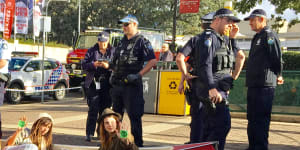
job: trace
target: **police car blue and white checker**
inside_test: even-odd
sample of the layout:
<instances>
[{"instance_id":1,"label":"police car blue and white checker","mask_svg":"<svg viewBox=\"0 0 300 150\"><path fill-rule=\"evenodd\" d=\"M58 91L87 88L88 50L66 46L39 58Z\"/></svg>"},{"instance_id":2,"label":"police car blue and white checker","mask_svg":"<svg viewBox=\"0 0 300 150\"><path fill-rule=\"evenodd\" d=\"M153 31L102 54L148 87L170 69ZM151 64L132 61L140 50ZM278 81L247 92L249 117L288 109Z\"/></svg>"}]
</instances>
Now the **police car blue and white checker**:
<instances>
[{"instance_id":1,"label":"police car blue and white checker","mask_svg":"<svg viewBox=\"0 0 300 150\"><path fill-rule=\"evenodd\" d=\"M12 91L7 90L6 95L8 102L13 103L20 103L20 102L24 96L40 95L42 88L42 58L28 57L13 57L9 64L9 70L11 74L11 81L9 85L8 84L8 89L13 89ZM64 66L58 61L54 59L45 58L44 63L44 69L45 67L44 76L44 89L46 92L46 94L49 94L55 98L53 99L59 100L63 99L66 93L65 88L69 88L69 77ZM14 91L14 89L24 90L25 91ZM62 89L64 90L56 90L58 89Z\"/></svg>"}]
</instances>

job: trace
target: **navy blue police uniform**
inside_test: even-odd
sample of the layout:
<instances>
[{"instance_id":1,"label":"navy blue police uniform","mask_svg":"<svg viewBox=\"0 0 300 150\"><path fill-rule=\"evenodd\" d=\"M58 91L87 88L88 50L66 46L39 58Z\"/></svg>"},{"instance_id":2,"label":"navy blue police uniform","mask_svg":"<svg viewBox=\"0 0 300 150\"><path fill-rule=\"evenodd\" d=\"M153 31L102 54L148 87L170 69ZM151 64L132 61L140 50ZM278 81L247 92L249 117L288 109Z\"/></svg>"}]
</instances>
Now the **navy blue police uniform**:
<instances>
[{"instance_id":1,"label":"navy blue police uniform","mask_svg":"<svg viewBox=\"0 0 300 150\"><path fill-rule=\"evenodd\" d=\"M247 64L246 77L246 86L248 87L247 96L247 111L248 127L247 129L249 145L249 150L268 150L268 135L270 123L272 108L272 104L274 97L275 88L277 85L277 77L281 76L282 70L282 56L280 48L280 42L275 32L274 32L266 25L259 33L255 34L252 40ZM249 17L245 18L245 20L249 20L251 17L260 16L266 17L266 13L262 9L258 9L253 11Z\"/></svg>"},{"instance_id":2,"label":"navy blue police uniform","mask_svg":"<svg viewBox=\"0 0 300 150\"><path fill-rule=\"evenodd\" d=\"M93 136L95 131L97 119L101 114L105 108L107 108L111 107L112 103L111 97L110 96L110 92L111 86L109 82L110 74L111 76L111 71L107 69L105 69L101 67L96 67L94 66L94 62L100 59L104 60L105 61L109 61L112 57L114 52L114 48L109 46L104 54L100 52L98 43L97 42L94 46L89 49L88 50L82 63L82 66L85 71L87 71L87 74L85 78L85 82L84 85L86 89L87 93L87 103L89 107L87 120L86 125L86 140L91 141L90 137ZM105 35L108 39L109 37L108 33L104 32L103 32L99 34L98 39L101 38L102 34L106 34Z\"/></svg>"},{"instance_id":3,"label":"navy blue police uniform","mask_svg":"<svg viewBox=\"0 0 300 150\"><path fill-rule=\"evenodd\" d=\"M119 43L117 47L112 61L109 67L113 69L113 73L111 77L111 83L113 86L111 93L112 98L113 102L113 109L114 111L123 115L125 107L128 114L131 124L131 131L134 137L135 143L139 147L143 146L142 133L142 121L141 119L144 112L143 86L141 77L137 78L133 81L130 81L129 76L134 76L138 74L143 68L144 62L155 58L154 52L150 42L140 34L138 34L133 37L129 40L126 35Z\"/></svg>"},{"instance_id":4,"label":"navy blue police uniform","mask_svg":"<svg viewBox=\"0 0 300 150\"><path fill-rule=\"evenodd\" d=\"M1 64L2 68L0 68L0 106L2 106L4 101L5 87L9 81L10 78L8 68L9 61L11 58L11 52L8 48L8 44L6 40L0 38L0 60L7 60L5 65ZM0 114L0 140L2 136L2 130L1 115L1 111Z\"/></svg>"},{"instance_id":5,"label":"navy blue police uniform","mask_svg":"<svg viewBox=\"0 0 300 150\"><path fill-rule=\"evenodd\" d=\"M226 102L228 98L228 92L232 85L233 80L231 76L231 72L233 67L234 58L234 54L238 49L234 40L229 38L225 36L221 36L212 29L208 28L201 34L197 36L190 41L194 47L193 49L187 49L182 53L186 56L190 54L195 57L194 62L195 65L194 70L196 76L199 76L193 80L195 80L192 85L192 89L195 94L197 100L202 102L204 106L202 110L203 116L203 125L201 141L219 141L218 149L223 150L225 145L226 137L231 127L231 119L228 106ZM222 102L215 105L210 101L208 91L214 88L216 88L223 98ZM216 12L216 15L221 15L232 14L232 12L227 9L221 9ZM233 21L237 22L240 20L235 17L231 16Z\"/></svg>"},{"instance_id":6,"label":"navy blue police uniform","mask_svg":"<svg viewBox=\"0 0 300 150\"><path fill-rule=\"evenodd\" d=\"M203 104L198 100L196 100L194 96L195 92L191 92L190 103L190 110L191 118L190 129L191 127L190 134L190 141L187 143L197 143L202 142L201 138L202 136L203 130L202 132L203 126L203 117L202 108ZM195 63L194 58L196 60L195 55L191 55L196 46L197 46L196 43L199 39L201 35L201 34L191 38L184 46L183 48L179 50L179 52L184 54L186 57L189 56L189 58L186 62L191 65L192 70L191 70L190 74L194 76L196 75L193 70L194 68L195 70ZM210 25L212 20L215 13L216 12L211 12L201 17L202 24L202 28L206 29ZM192 84L190 85L196 84L194 79L191 80ZM192 89L193 89L191 85L190 87Z\"/></svg>"}]
</instances>

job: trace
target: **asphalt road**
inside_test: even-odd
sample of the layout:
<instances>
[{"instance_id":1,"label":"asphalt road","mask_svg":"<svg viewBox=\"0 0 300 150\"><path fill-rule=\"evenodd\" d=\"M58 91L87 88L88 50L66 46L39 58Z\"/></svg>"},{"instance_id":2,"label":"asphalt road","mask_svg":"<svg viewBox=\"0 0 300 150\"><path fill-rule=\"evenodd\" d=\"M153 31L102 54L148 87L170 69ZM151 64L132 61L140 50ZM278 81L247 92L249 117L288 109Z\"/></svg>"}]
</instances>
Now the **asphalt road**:
<instances>
[{"instance_id":1,"label":"asphalt road","mask_svg":"<svg viewBox=\"0 0 300 150\"><path fill-rule=\"evenodd\" d=\"M46 112L52 115L55 123L53 131L54 133L53 143L58 144L97 146L99 141L86 142L84 139L85 133L85 127L88 108L80 93L73 92L68 94L66 98L62 101L55 101L48 97L45 98L45 102L42 104L39 97L34 97L25 101L21 104L15 105L6 104L0 107L2 115L2 125L4 132L4 138L6 138L13 133L17 126L18 118L26 114L29 123L28 126L31 127L33 121L37 119L39 113ZM189 140L189 134L190 130L189 128L190 116L175 116L163 115L145 114L143 117L144 146L152 146L175 145L182 144ZM269 142L270 143L269 150L300 150L300 124L296 123L276 122L271 123ZM247 148L247 134L246 130L247 126L247 119L232 118L232 127L227 139L226 150L242 150Z\"/></svg>"}]
</instances>

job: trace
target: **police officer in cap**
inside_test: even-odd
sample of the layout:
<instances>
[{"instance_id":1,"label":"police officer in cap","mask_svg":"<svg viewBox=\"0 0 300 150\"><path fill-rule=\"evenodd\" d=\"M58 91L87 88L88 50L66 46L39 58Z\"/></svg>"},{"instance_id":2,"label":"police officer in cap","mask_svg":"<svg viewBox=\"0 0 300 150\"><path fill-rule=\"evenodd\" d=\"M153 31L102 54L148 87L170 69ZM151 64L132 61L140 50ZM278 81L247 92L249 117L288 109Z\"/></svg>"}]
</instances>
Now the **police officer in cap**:
<instances>
[{"instance_id":1,"label":"police officer in cap","mask_svg":"<svg viewBox=\"0 0 300 150\"><path fill-rule=\"evenodd\" d=\"M138 21L136 17L132 15L128 15L118 22L123 25L124 36L121 40L116 48L116 51L111 62L108 64L103 62L103 67L112 69L113 73L110 80L113 86L111 93L112 98L113 102L113 110L118 113L123 114L125 109L127 111L131 124L131 131L134 137L135 143L137 146L142 147L143 146L142 133L142 121L141 119L144 112L144 104L143 91L142 76L149 72L156 63L157 62L154 53L153 49L150 42L138 32ZM147 61L146 65L143 64Z\"/></svg>"},{"instance_id":2,"label":"police officer in cap","mask_svg":"<svg viewBox=\"0 0 300 150\"><path fill-rule=\"evenodd\" d=\"M214 16L211 25L202 34L198 35L192 44L189 44L193 46L186 46L178 56L177 61L178 66L187 81L193 78L192 91L195 95L195 100L203 103L203 108L201 113L203 113L203 120L202 141L219 141L218 149L223 150L225 145L226 137L231 127L231 120L228 106L226 103L229 91L232 86L233 79L236 79L240 71L240 66L233 71L234 57L243 54L236 45L234 38L237 34L239 30L238 26L234 23L241 21L233 15L233 13L229 9L222 8L217 11ZM194 71L195 76L191 76L187 71L184 62L184 58L189 55L194 56ZM238 65L242 66L242 61L238 61L235 63L241 63ZM225 36L228 30L230 34Z\"/></svg>"},{"instance_id":3,"label":"police officer in cap","mask_svg":"<svg viewBox=\"0 0 300 150\"><path fill-rule=\"evenodd\" d=\"M86 140L91 142L91 138L94 134L96 125L97 117L101 115L102 111L106 108L111 108L112 102L109 91L110 91L111 87L109 83L109 78L111 74L111 71L102 67L101 66L102 62L109 62L112 57L114 52L114 48L109 46L109 33L104 31L98 35L98 42L92 47L88 50L82 63L83 69L87 72L87 76L85 77L85 81L84 85L86 89L87 93L87 103L89 107L87 120L86 125ZM99 134L98 132L98 136L100 136Z\"/></svg>"},{"instance_id":4,"label":"police officer in cap","mask_svg":"<svg viewBox=\"0 0 300 150\"><path fill-rule=\"evenodd\" d=\"M272 104L274 97L275 87L279 84L283 84L282 71L282 55L280 47L280 42L276 33L270 29L267 25L267 21L266 12L261 9L256 9L247 17L243 20L249 20L249 24L252 30L256 32L252 40L249 56L247 64L246 77L246 86L248 87L247 96L247 111L248 127L247 129L249 145L249 150L268 150L268 135L270 123L272 108Z\"/></svg>"},{"instance_id":5,"label":"police officer in cap","mask_svg":"<svg viewBox=\"0 0 300 150\"><path fill-rule=\"evenodd\" d=\"M202 109L202 102L195 100L194 94L191 89L194 80L192 79L196 76L193 71L193 70L195 66L193 59L195 59L193 55L189 55L189 57L186 63L186 67L191 77L187 80L188 84L188 86L185 92L185 95L188 102L191 106L190 110L191 118L190 129L191 127L190 134L190 141L184 144L197 143L202 142L201 138L202 134L203 122L203 113L201 113ZM191 38L183 48L179 50L179 54L177 56L179 62L183 57L181 56L184 56L183 51L187 49L194 49L195 45L195 43L201 34ZM211 23L213 19L215 12L211 12L201 17L201 28L205 30L205 29L209 28L209 26ZM182 74L181 80L178 89L178 93L182 94L184 90L184 86L185 76Z\"/></svg>"},{"instance_id":6,"label":"police officer in cap","mask_svg":"<svg viewBox=\"0 0 300 150\"><path fill-rule=\"evenodd\" d=\"M9 81L10 77L8 69L9 60L11 59L11 52L8 48L8 44L6 40L0 38L0 106L4 105L3 104L5 91L5 87ZM0 140L2 137L2 130L1 115L1 111L0 113Z\"/></svg>"}]
</instances>

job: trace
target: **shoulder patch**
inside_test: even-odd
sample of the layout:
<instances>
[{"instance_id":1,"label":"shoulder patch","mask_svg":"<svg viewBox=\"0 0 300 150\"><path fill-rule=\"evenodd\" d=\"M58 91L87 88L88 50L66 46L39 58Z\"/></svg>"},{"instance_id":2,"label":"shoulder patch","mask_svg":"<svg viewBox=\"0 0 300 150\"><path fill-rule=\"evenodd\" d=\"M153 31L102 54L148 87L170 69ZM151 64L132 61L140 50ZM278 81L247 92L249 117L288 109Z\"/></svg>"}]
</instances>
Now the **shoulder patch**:
<instances>
[{"instance_id":1,"label":"shoulder patch","mask_svg":"<svg viewBox=\"0 0 300 150\"><path fill-rule=\"evenodd\" d=\"M145 46L148 50L152 50L153 48L150 42L147 40L147 42L146 40L144 44Z\"/></svg>"},{"instance_id":2,"label":"shoulder patch","mask_svg":"<svg viewBox=\"0 0 300 150\"><path fill-rule=\"evenodd\" d=\"M273 45L274 43L274 39L275 38L272 37L268 38L268 43L269 45Z\"/></svg>"},{"instance_id":3,"label":"shoulder patch","mask_svg":"<svg viewBox=\"0 0 300 150\"><path fill-rule=\"evenodd\" d=\"M210 47L212 43L211 38L207 38L209 39L206 39L204 43L206 45L204 46Z\"/></svg>"}]
</instances>

